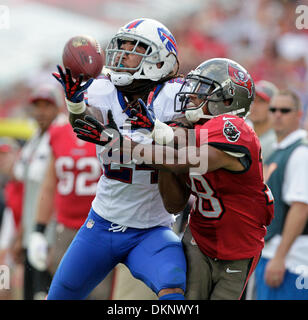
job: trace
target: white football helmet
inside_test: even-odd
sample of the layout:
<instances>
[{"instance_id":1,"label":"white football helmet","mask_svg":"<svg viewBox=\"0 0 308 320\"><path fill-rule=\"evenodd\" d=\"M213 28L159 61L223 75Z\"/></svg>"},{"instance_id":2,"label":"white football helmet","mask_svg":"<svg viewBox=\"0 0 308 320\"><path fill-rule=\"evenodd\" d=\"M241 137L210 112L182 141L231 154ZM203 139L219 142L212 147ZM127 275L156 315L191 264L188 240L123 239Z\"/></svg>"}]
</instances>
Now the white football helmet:
<instances>
[{"instance_id":1,"label":"white football helmet","mask_svg":"<svg viewBox=\"0 0 308 320\"><path fill-rule=\"evenodd\" d=\"M168 76L174 70L177 63L177 47L175 39L169 30L161 23L153 19L141 18L132 21L120 28L116 34L111 40L106 49L106 66L111 77L111 81L116 85L123 86L131 84L134 79L148 79L154 81L158 81ZM134 68L123 67L122 60L125 54L135 54L142 57L140 64ZM122 50L121 45L123 40L129 41L133 41L135 46L132 51ZM143 46L146 50L144 54L135 51L138 45ZM161 66L156 65L161 62ZM128 69L132 72L127 72Z\"/></svg>"}]
</instances>

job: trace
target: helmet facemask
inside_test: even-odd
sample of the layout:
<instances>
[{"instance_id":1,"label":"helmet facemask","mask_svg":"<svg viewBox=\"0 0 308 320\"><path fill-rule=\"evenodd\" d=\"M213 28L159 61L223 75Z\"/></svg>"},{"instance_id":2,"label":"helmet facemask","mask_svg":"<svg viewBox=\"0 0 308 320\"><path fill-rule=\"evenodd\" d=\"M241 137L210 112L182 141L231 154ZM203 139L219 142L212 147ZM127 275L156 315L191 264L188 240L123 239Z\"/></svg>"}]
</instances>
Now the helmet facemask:
<instances>
[{"instance_id":1,"label":"helmet facemask","mask_svg":"<svg viewBox=\"0 0 308 320\"><path fill-rule=\"evenodd\" d=\"M111 40L106 49L106 70L108 70L112 81L115 85L124 86L128 85L136 79L154 81L161 81L175 74L175 67L178 65L176 43L174 38L168 29L156 20L141 18L133 21L121 28L118 32ZM132 54L141 57L140 63L137 66L129 68L123 65L123 61L124 55ZM124 41L132 42L134 46L131 50L124 50L122 45ZM137 51L138 46L146 49L143 53Z\"/></svg>"},{"instance_id":2,"label":"helmet facemask","mask_svg":"<svg viewBox=\"0 0 308 320\"><path fill-rule=\"evenodd\" d=\"M201 107L199 106L194 107L188 107L189 100L191 95L197 95L199 99L203 99L207 101L218 102L223 101L224 98L221 85L216 81L209 78L191 74L187 76L180 90L176 95L175 101L181 101L180 108L179 110L176 103L175 106L175 111L177 112L189 110L195 110Z\"/></svg>"},{"instance_id":3,"label":"helmet facemask","mask_svg":"<svg viewBox=\"0 0 308 320\"><path fill-rule=\"evenodd\" d=\"M150 63L159 63L158 55L159 57L159 51L156 45L152 42L143 37L129 34L127 35L123 34L119 34L112 38L106 50L106 67L112 70L119 72L124 72L131 71L135 72L140 69L145 60ZM122 63L123 57L128 54L133 54L139 56L142 58L138 66L132 68L124 67ZM131 50L127 50L121 49L122 44L124 41L128 41L134 43L134 48ZM145 53L137 52L137 46L141 46L146 49Z\"/></svg>"},{"instance_id":4,"label":"helmet facemask","mask_svg":"<svg viewBox=\"0 0 308 320\"><path fill-rule=\"evenodd\" d=\"M128 84L128 82L122 85L130 84L135 79L148 79L154 81L158 81L167 76L170 72L177 61L177 59L175 55L171 53L162 61L160 54L160 48L153 42L141 36L123 33L115 36L110 42L106 50L106 66L111 72L111 76L116 72L116 76L122 75L130 79ZM141 60L138 66L131 68L125 67L122 62L123 56L129 54L133 54L141 57ZM134 44L134 48L131 50L127 50L121 49L121 46L124 41L129 41ZM137 47L139 46L146 48L144 53L137 52Z\"/></svg>"},{"instance_id":5,"label":"helmet facemask","mask_svg":"<svg viewBox=\"0 0 308 320\"><path fill-rule=\"evenodd\" d=\"M189 121L195 122L199 120L199 118L204 118L209 119L216 116L215 110L220 104L224 105L224 101L228 99L224 94L223 89L220 83L212 79L198 75L197 76L196 72L187 76L180 90L176 95L175 100L175 112L185 112L186 115L189 115ZM203 101L199 105L195 106L190 103L192 94L196 96ZM204 114L203 108L206 104L209 114ZM177 104L179 100L180 104Z\"/></svg>"}]
</instances>

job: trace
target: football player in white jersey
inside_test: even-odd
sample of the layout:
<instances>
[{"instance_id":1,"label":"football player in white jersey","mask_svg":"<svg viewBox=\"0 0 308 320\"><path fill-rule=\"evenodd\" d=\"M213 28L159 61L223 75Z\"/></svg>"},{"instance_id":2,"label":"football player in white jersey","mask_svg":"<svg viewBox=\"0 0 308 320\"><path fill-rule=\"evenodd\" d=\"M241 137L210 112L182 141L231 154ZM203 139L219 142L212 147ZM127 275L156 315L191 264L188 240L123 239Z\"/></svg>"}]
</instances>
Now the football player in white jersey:
<instances>
[{"instance_id":1,"label":"football player in white jersey","mask_svg":"<svg viewBox=\"0 0 308 320\"><path fill-rule=\"evenodd\" d=\"M180 239L171 229L175 217L165 210L157 185L157 171L144 165L136 165L132 163L118 164L112 161L105 162L104 146L97 145L97 154L104 171L98 184L97 191L89 216L81 228L64 256L53 279L47 299L82 299L119 263L124 263L135 277L141 280L156 293L160 300L183 300L186 280L186 262ZM173 101L181 86L181 79L177 77L178 65L176 41L170 31L162 24L155 20L143 18L132 21L120 29L112 39L106 49L106 62L104 75L82 84L83 77L73 81L69 68L65 72L58 66L59 74L53 74L62 85L66 95L66 102L70 115L70 121L73 127L76 119L87 119L87 115L94 115L106 125L108 110L112 110L114 119L119 128L131 115L131 109L139 109L138 98L153 105L157 118L162 122L170 121L175 117ZM87 98L84 94L87 89Z\"/></svg>"}]
</instances>

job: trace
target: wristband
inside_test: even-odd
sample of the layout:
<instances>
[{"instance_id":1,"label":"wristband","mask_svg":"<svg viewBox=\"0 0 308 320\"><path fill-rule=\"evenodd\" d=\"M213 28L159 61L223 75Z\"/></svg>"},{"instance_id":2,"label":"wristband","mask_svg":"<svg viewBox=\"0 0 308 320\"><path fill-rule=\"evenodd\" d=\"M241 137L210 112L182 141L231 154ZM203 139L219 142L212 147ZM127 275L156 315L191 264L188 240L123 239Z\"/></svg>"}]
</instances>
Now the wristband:
<instances>
[{"instance_id":1,"label":"wristband","mask_svg":"<svg viewBox=\"0 0 308 320\"><path fill-rule=\"evenodd\" d=\"M166 124L157 119L155 121L154 129L151 135L155 142L156 142L161 145L168 144L174 139L174 132L172 128Z\"/></svg>"},{"instance_id":2,"label":"wristband","mask_svg":"<svg viewBox=\"0 0 308 320\"><path fill-rule=\"evenodd\" d=\"M77 103L72 102L65 98L66 105L69 112L75 114L80 114L85 112L86 110L86 105L84 101Z\"/></svg>"},{"instance_id":3,"label":"wristband","mask_svg":"<svg viewBox=\"0 0 308 320\"><path fill-rule=\"evenodd\" d=\"M36 231L41 233L45 233L44 232L46 228L46 225L44 224L38 223L37 225L36 223L35 230Z\"/></svg>"}]
</instances>

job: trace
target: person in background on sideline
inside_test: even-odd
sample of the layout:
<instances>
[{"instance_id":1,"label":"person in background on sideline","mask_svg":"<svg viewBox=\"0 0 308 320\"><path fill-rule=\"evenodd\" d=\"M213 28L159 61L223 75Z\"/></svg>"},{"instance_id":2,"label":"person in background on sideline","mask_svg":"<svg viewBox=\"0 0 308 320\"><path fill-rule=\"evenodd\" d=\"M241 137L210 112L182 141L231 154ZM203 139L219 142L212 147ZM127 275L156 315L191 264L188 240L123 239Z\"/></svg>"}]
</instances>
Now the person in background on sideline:
<instances>
[{"instance_id":1,"label":"person in background on sideline","mask_svg":"<svg viewBox=\"0 0 308 320\"><path fill-rule=\"evenodd\" d=\"M253 127L260 141L263 161L264 162L266 161L273 150L273 145L276 140L276 136L274 130L272 126L269 108L270 101L273 96L278 90L274 84L265 80L261 80L255 83L256 89L256 94L254 102L253 102L250 110L249 119L253 124Z\"/></svg>"},{"instance_id":2,"label":"person in background on sideline","mask_svg":"<svg viewBox=\"0 0 308 320\"><path fill-rule=\"evenodd\" d=\"M272 191L275 199L275 217L268 228L268 232L265 238L266 242L258 265L255 272L256 278L257 300L308 300L308 291L304 284L308 275L308 181L308 151L307 132L299 127L302 115L301 102L297 94L289 89L277 93L271 100L269 109L271 113L272 123L278 140L274 147L274 151L265 164L265 180Z\"/></svg>"},{"instance_id":3,"label":"person in background on sideline","mask_svg":"<svg viewBox=\"0 0 308 320\"><path fill-rule=\"evenodd\" d=\"M64 101L61 92L58 87L43 84L35 88L30 95L30 111L31 115L38 125L37 131L23 147L17 159L15 159L10 167L10 174L12 178L23 182L24 190L22 209L21 225L13 245L15 256L22 252L24 263L24 300L39 300L45 298L51 279L50 274L46 271L41 272L30 265L27 256L27 252L29 241L29 237L34 225L34 215L40 189L46 170L50 155L49 138L49 134L48 130L52 124L60 121L66 117L61 112ZM54 226L50 224L48 230L48 240L52 242L54 231Z\"/></svg>"}]
</instances>

